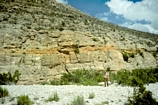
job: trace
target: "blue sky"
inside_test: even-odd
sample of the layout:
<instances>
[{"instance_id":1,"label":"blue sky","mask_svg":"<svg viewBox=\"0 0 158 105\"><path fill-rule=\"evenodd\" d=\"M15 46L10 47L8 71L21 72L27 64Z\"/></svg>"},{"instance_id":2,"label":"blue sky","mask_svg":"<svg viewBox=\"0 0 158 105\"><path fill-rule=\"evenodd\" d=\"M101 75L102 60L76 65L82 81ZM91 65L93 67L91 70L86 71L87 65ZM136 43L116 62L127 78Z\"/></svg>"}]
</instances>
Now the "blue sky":
<instances>
[{"instance_id":1,"label":"blue sky","mask_svg":"<svg viewBox=\"0 0 158 105\"><path fill-rule=\"evenodd\" d=\"M78 9L85 13L104 21L110 22L118 25L134 29L146 32L154 33L158 34L158 0L56 0L57 2L66 4Z\"/></svg>"}]
</instances>

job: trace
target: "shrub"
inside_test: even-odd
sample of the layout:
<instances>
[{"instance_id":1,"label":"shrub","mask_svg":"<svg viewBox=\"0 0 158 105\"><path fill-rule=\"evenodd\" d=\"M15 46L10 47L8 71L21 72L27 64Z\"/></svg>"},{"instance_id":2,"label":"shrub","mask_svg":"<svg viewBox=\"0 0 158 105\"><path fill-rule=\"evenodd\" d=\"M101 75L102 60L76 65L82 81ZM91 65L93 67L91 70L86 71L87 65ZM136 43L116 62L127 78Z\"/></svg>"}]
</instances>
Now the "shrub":
<instances>
[{"instance_id":1,"label":"shrub","mask_svg":"<svg viewBox=\"0 0 158 105\"><path fill-rule=\"evenodd\" d=\"M134 53L130 53L122 52L123 57L124 61L128 62L128 60L130 57L134 58L135 57Z\"/></svg>"},{"instance_id":2,"label":"shrub","mask_svg":"<svg viewBox=\"0 0 158 105\"><path fill-rule=\"evenodd\" d=\"M112 73L110 76L110 80L111 82L116 81L118 84L132 86L140 86L146 84L158 82L158 68L149 68L145 69L136 69L131 71L131 72L128 70L121 70L116 73Z\"/></svg>"},{"instance_id":3,"label":"shrub","mask_svg":"<svg viewBox=\"0 0 158 105\"><path fill-rule=\"evenodd\" d=\"M97 104L94 105L105 105L110 103L108 101L104 101L104 102Z\"/></svg>"},{"instance_id":4,"label":"shrub","mask_svg":"<svg viewBox=\"0 0 158 105\"><path fill-rule=\"evenodd\" d=\"M0 85L0 98L8 96L9 94L8 90L6 88L2 88Z\"/></svg>"},{"instance_id":5,"label":"shrub","mask_svg":"<svg viewBox=\"0 0 158 105\"><path fill-rule=\"evenodd\" d=\"M128 101L130 105L158 105L158 102L155 101L157 100L152 97L152 92L148 91L145 90L147 89L143 86L138 87L140 88L134 88L134 91L133 96L129 97L128 96Z\"/></svg>"},{"instance_id":6,"label":"shrub","mask_svg":"<svg viewBox=\"0 0 158 105\"><path fill-rule=\"evenodd\" d=\"M50 84L53 85L60 85L60 80L54 80L50 81Z\"/></svg>"},{"instance_id":7,"label":"shrub","mask_svg":"<svg viewBox=\"0 0 158 105\"><path fill-rule=\"evenodd\" d=\"M81 53L79 51L79 45L77 43L74 47L74 52L77 54Z\"/></svg>"},{"instance_id":8,"label":"shrub","mask_svg":"<svg viewBox=\"0 0 158 105\"><path fill-rule=\"evenodd\" d=\"M129 57L127 53L122 53L124 61L126 61L127 62Z\"/></svg>"},{"instance_id":9,"label":"shrub","mask_svg":"<svg viewBox=\"0 0 158 105\"><path fill-rule=\"evenodd\" d=\"M94 93L90 93L89 95L89 99L93 99L95 96L95 94Z\"/></svg>"},{"instance_id":10,"label":"shrub","mask_svg":"<svg viewBox=\"0 0 158 105\"><path fill-rule=\"evenodd\" d=\"M23 96L18 96L17 105L32 105L32 102L28 96L29 95L21 95Z\"/></svg>"},{"instance_id":11,"label":"shrub","mask_svg":"<svg viewBox=\"0 0 158 105\"><path fill-rule=\"evenodd\" d=\"M61 27L60 26L59 30L62 31L65 29Z\"/></svg>"},{"instance_id":12,"label":"shrub","mask_svg":"<svg viewBox=\"0 0 158 105\"><path fill-rule=\"evenodd\" d=\"M98 82L100 82L104 81L103 76L103 72L99 71L87 70L83 69L85 70L76 70L70 73L64 73L62 77L61 78L60 84L62 85L71 84L76 84L89 85L93 85L91 86L95 85L98 85Z\"/></svg>"},{"instance_id":13,"label":"shrub","mask_svg":"<svg viewBox=\"0 0 158 105\"><path fill-rule=\"evenodd\" d=\"M76 96L78 97L72 101L70 105L86 105L84 98L80 96Z\"/></svg>"},{"instance_id":14,"label":"shrub","mask_svg":"<svg viewBox=\"0 0 158 105\"><path fill-rule=\"evenodd\" d=\"M20 74L18 70L17 69L14 73L14 74L13 76L10 72L6 73L0 74L0 85L12 84L16 84L18 81L21 74Z\"/></svg>"},{"instance_id":15,"label":"shrub","mask_svg":"<svg viewBox=\"0 0 158 105\"><path fill-rule=\"evenodd\" d=\"M55 102L59 101L59 97L56 91L53 96L49 96L48 100L45 101L57 101Z\"/></svg>"},{"instance_id":16,"label":"shrub","mask_svg":"<svg viewBox=\"0 0 158 105\"><path fill-rule=\"evenodd\" d=\"M39 84L43 85L49 85L49 82L44 81Z\"/></svg>"},{"instance_id":17,"label":"shrub","mask_svg":"<svg viewBox=\"0 0 158 105\"><path fill-rule=\"evenodd\" d=\"M98 41L98 39L94 38L91 39L96 42Z\"/></svg>"},{"instance_id":18,"label":"shrub","mask_svg":"<svg viewBox=\"0 0 158 105\"><path fill-rule=\"evenodd\" d=\"M130 75L130 71L126 70L122 70L118 71L115 75L114 73L110 75L110 80L112 83L115 79L116 80L118 84L126 85L128 82L129 81L128 78L131 74Z\"/></svg>"}]
</instances>

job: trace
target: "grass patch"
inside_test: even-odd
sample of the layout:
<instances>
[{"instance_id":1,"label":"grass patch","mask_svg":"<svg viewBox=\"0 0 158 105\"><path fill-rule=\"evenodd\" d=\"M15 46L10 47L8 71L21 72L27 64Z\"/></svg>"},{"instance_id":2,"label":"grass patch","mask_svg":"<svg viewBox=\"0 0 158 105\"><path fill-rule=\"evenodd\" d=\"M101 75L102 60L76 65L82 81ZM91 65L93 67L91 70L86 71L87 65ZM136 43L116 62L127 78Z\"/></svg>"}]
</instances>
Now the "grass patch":
<instances>
[{"instance_id":1,"label":"grass patch","mask_svg":"<svg viewBox=\"0 0 158 105\"><path fill-rule=\"evenodd\" d=\"M74 99L71 103L71 104L68 105L86 105L86 103L83 97L81 96L76 96L78 97Z\"/></svg>"},{"instance_id":2,"label":"grass patch","mask_svg":"<svg viewBox=\"0 0 158 105\"><path fill-rule=\"evenodd\" d=\"M104 101L104 102L96 104L94 105L102 105L109 104L109 102L108 101Z\"/></svg>"},{"instance_id":3,"label":"grass patch","mask_svg":"<svg viewBox=\"0 0 158 105\"><path fill-rule=\"evenodd\" d=\"M29 95L21 95L23 96L18 96L17 105L32 105L33 104L29 97L27 96Z\"/></svg>"},{"instance_id":4,"label":"grass patch","mask_svg":"<svg viewBox=\"0 0 158 105\"><path fill-rule=\"evenodd\" d=\"M95 96L95 94L94 93L90 93L89 95L89 99L93 99Z\"/></svg>"},{"instance_id":5,"label":"grass patch","mask_svg":"<svg viewBox=\"0 0 158 105\"><path fill-rule=\"evenodd\" d=\"M5 97L9 95L9 93L7 89L0 86L0 98Z\"/></svg>"},{"instance_id":6,"label":"grass patch","mask_svg":"<svg viewBox=\"0 0 158 105\"><path fill-rule=\"evenodd\" d=\"M52 95L48 97L48 100L47 98L46 102L50 101L54 101L58 102L59 101L59 97L56 91L52 97Z\"/></svg>"}]
</instances>

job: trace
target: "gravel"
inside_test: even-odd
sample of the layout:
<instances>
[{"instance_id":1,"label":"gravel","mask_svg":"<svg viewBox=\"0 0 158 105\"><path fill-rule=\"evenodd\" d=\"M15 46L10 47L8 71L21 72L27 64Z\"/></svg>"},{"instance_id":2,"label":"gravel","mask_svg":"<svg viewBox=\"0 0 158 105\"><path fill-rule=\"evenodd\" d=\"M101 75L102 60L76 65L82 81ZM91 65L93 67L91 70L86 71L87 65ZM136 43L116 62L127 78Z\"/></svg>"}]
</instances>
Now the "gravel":
<instances>
[{"instance_id":1,"label":"gravel","mask_svg":"<svg viewBox=\"0 0 158 105\"><path fill-rule=\"evenodd\" d=\"M98 104L101 105L102 102L108 103L110 105L123 105L127 102L127 98L133 94L133 89L134 88L125 86L125 87L115 84L113 84L108 87L98 86L86 86L68 85L61 86L43 85L7 85L1 86L7 88L9 92L9 96L4 98L1 98L0 100L0 104L7 105L16 105L17 101L17 98L13 98L23 95L28 95L32 102L33 100L34 104L35 105L67 105L71 103L77 96L83 96L85 101L86 101L86 105L94 105ZM158 100L158 83L154 83L154 84L145 85L147 90L149 90L153 93L153 97L157 99L155 100ZM49 97L54 95L54 94L56 91L59 97L59 101L58 102L52 101L46 101ZM93 99L89 99L89 95L94 92L94 96L95 95Z\"/></svg>"}]
</instances>

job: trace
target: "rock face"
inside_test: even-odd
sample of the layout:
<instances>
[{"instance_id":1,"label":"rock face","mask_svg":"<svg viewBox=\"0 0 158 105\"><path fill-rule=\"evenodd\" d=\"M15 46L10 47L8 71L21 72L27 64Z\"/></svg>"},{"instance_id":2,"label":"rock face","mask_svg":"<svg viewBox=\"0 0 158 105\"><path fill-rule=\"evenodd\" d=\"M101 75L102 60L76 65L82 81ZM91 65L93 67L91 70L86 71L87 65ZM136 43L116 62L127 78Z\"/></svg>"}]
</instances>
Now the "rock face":
<instances>
[{"instance_id":1,"label":"rock face","mask_svg":"<svg viewBox=\"0 0 158 105\"><path fill-rule=\"evenodd\" d=\"M99 70L106 70L109 66L111 70L129 69L155 67L158 65L158 35L154 35L149 33L145 33L120 27L106 22L100 21L81 12L69 6L63 4L59 4L55 2L55 0L47 2L47 6L45 6L39 2L34 3L26 2L27 0L23 2L19 2L19 0L14 1L16 2L4 3L0 3L1 8L0 13L0 73L11 71L19 70L22 75L20 79L19 84L31 84L38 83L51 80L55 78L60 78L61 74L70 71L78 69Z\"/></svg>"}]
</instances>

